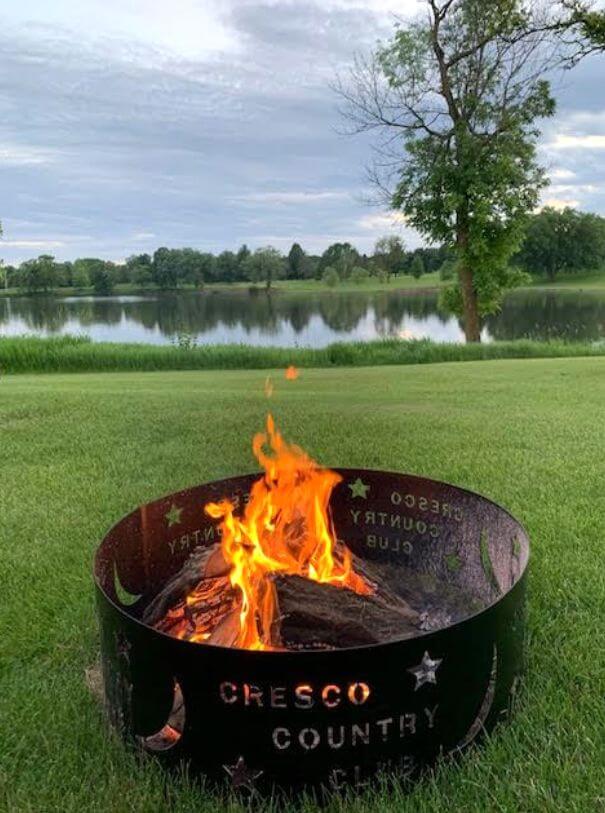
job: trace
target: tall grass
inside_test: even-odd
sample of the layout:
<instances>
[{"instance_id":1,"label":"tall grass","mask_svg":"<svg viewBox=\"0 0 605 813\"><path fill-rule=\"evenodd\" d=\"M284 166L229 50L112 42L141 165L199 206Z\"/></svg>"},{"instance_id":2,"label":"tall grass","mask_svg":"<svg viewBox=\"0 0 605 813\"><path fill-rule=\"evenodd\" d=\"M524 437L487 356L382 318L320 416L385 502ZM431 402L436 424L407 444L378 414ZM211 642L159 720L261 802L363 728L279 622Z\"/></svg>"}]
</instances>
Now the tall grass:
<instances>
[{"instance_id":1,"label":"tall grass","mask_svg":"<svg viewBox=\"0 0 605 813\"><path fill-rule=\"evenodd\" d=\"M476 345L434 343L428 340L407 341L392 339L370 342L336 343L320 349L257 347L246 345L213 345L185 348L139 344L94 343L86 337L63 336L58 338L14 337L0 338L0 369L1 373L133 371L188 370L201 369L271 369L293 364L301 367L364 366L415 364L493 359L605 356L605 343L567 343L560 341L538 342L527 340Z\"/></svg>"}]
</instances>

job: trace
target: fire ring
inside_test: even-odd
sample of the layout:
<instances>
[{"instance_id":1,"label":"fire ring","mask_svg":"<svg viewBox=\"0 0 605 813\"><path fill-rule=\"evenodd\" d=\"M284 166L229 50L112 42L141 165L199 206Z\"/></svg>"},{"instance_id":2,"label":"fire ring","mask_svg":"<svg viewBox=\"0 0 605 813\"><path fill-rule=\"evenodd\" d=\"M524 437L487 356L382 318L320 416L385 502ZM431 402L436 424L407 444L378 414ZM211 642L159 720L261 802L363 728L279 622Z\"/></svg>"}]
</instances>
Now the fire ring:
<instances>
[{"instance_id":1,"label":"fire ring","mask_svg":"<svg viewBox=\"0 0 605 813\"><path fill-rule=\"evenodd\" d=\"M100 629L105 705L112 724L124 738L169 765L184 761L212 781L230 781L234 787L258 791L362 788L382 768L413 778L444 756L459 754L511 714L523 667L524 614L529 541L525 530L508 512L486 498L451 485L409 475L357 469L335 469L343 478L333 491L330 505L336 531L355 556L381 569L390 585L419 610L416 633L379 643L316 651L253 651L179 640L143 622L145 610L196 549L217 543L218 525L203 513L203 505L227 496L245 501L257 474L204 484L144 505L120 521L106 536L96 554L94 572Z\"/></svg>"}]
</instances>

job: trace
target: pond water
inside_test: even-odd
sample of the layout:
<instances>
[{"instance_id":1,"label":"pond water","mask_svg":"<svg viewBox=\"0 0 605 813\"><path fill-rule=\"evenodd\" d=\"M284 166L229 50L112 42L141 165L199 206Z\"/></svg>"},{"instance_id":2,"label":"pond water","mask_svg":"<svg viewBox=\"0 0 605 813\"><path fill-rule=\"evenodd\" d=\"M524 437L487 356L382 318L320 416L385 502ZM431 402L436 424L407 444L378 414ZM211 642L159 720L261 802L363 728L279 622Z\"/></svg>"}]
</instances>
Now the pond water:
<instances>
[{"instance_id":1,"label":"pond water","mask_svg":"<svg viewBox=\"0 0 605 813\"><path fill-rule=\"evenodd\" d=\"M234 291L155 293L139 296L89 297L28 297L0 298L0 335L35 334L39 335L86 334L96 341L139 342L163 344L175 342L180 334L188 334L200 344L243 343L257 345L321 347L336 341L365 340L387 337L430 338L436 341L464 341L459 319L440 313L436 295L400 292L360 293L329 292L292 294L276 292L269 296L262 292ZM484 340L564 338L570 340L597 340L605 338L605 296L596 293L520 291L508 296L499 315L486 319Z\"/></svg>"}]
</instances>

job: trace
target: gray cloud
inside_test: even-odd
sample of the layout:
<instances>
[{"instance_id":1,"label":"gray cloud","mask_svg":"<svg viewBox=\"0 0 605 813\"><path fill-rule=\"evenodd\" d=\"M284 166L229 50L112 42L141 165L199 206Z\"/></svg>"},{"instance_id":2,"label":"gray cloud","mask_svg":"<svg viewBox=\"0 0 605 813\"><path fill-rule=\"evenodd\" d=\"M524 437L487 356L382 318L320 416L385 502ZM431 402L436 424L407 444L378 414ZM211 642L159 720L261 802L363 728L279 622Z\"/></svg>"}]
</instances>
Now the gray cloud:
<instances>
[{"instance_id":1,"label":"gray cloud","mask_svg":"<svg viewBox=\"0 0 605 813\"><path fill-rule=\"evenodd\" d=\"M354 50L368 48L393 25L388 3L294 2L290 0L240 0L221 6L221 46L196 53L194 36L181 51L160 40L161 19L151 31L100 31L92 37L85 27L69 29L70 16L50 18L42 4L35 25L13 17L0 28L0 171L3 187L2 218L6 239L0 246L1 256L12 262L35 254L35 244L49 245L61 257L96 254L116 259L159 245L192 245L217 251L246 242L253 246L272 241L284 249L295 239L317 252L334 239L351 239L365 251L389 225L361 202L369 141L339 136L335 99L328 85L337 70L348 63ZM558 117L544 125L544 157L551 168L563 173L552 193L605 213L603 149L560 147L561 137L605 135L605 107L600 93L602 61L594 58L557 81L560 104ZM414 245L419 238L406 230L405 237Z\"/></svg>"}]
</instances>

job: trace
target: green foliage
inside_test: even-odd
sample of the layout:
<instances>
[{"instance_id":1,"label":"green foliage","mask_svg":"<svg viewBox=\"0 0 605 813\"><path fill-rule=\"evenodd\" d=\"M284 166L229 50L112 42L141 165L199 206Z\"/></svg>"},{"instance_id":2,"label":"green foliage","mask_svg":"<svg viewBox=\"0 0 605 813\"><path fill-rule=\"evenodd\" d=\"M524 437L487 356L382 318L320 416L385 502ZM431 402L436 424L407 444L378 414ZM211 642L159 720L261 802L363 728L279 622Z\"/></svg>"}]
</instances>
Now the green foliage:
<instances>
[{"instance_id":1,"label":"green foliage","mask_svg":"<svg viewBox=\"0 0 605 813\"><path fill-rule=\"evenodd\" d=\"M239 278L245 278L247 275L248 264L251 256L247 249L245 250L249 253L243 252L239 255L244 258L241 265L237 255L231 251L227 250L218 255L215 262L216 278L226 282L232 282Z\"/></svg>"},{"instance_id":2,"label":"green foliage","mask_svg":"<svg viewBox=\"0 0 605 813\"><path fill-rule=\"evenodd\" d=\"M406 253L403 241L399 236L394 235L383 237L376 241L373 259L375 271L379 276L381 271L388 276L403 273L406 260Z\"/></svg>"},{"instance_id":3,"label":"green foliage","mask_svg":"<svg viewBox=\"0 0 605 813\"><path fill-rule=\"evenodd\" d=\"M555 104L542 74L555 64L555 57L534 32L540 21L538 4L514 0L460 0L442 4L426 1L427 15L417 23L398 23L391 40L380 46L373 61L355 63L353 90L343 92L349 116L358 131L383 130L384 140L375 172L391 172L384 182L396 181L390 204L404 214L407 222L432 242L446 245L457 253L459 275L464 282L459 299L464 305L467 339L479 340L479 315L495 311L514 276L509 273L509 261L521 244L528 217L537 205L546 178L536 159L537 119L553 115Z\"/></svg>"},{"instance_id":4,"label":"green foliage","mask_svg":"<svg viewBox=\"0 0 605 813\"><path fill-rule=\"evenodd\" d=\"M605 13L602 9L595 9L593 2L586 2L586 0L561 0L562 8L559 21L559 27L570 52L569 61L572 66L591 53L605 51Z\"/></svg>"},{"instance_id":5,"label":"green foliage","mask_svg":"<svg viewBox=\"0 0 605 813\"><path fill-rule=\"evenodd\" d=\"M486 276L483 281L484 289L484 296L479 299L479 313L482 317L495 314L501 309L502 301L502 291L509 290L531 284L531 277L521 269L511 264L502 268L491 278ZM454 314L462 318L465 314L464 304L459 284L455 283L441 289L439 299L440 308L446 312Z\"/></svg>"},{"instance_id":6,"label":"green foliage","mask_svg":"<svg viewBox=\"0 0 605 813\"><path fill-rule=\"evenodd\" d=\"M560 211L548 207L532 217L523 245L516 259L521 266L532 274L545 275L552 281L561 273L577 273L594 268L605 262L605 219L593 214L579 212L569 207Z\"/></svg>"},{"instance_id":7,"label":"green foliage","mask_svg":"<svg viewBox=\"0 0 605 813\"><path fill-rule=\"evenodd\" d=\"M413 259L411 265L410 273L415 279L419 279L425 272L424 263L420 254L416 254Z\"/></svg>"},{"instance_id":8,"label":"green foliage","mask_svg":"<svg viewBox=\"0 0 605 813\"><path fill-rule=\"evenodd\" d=\"M53 256L49 255L42 255L37 258L22 263L19 269L19 286L23 289L30 293L43 292L48 292L54 288L58 283L59 278L57 265Z\"/></svg>"},{"instance_id":9,"label":"green foliage","mask_svg":"<svg viewBox=\"0 0 605 813\"><path fill-rule=\"evenodd\" d=\"M200 252L190 248L176 249L169 249L164 246L155 251L153 256L151 277L157 286L163 289L170 289L175 288L184 283L192 284L197 287L202 287L206 279L212 277L214 258L209 254ZM148 265L137 261L137 267ZM235 266L235 255L231 254Z\"/></svg>"},{"instance_id":10,"label":"green foliage","mask_svg":"<svg viewBox=\"0 0 605 813\"><path fill-rule=\"evenodd\" d=\"M439 276L442 281L451 281L455 278L456 274L457 261L452 256L443 262L439 269Z\"/></svg>"},{"instance_id":11,"label":"green foliage","mask_svg":"<svg viewBox=\"0 0 605 813\"><path fill-rule=\"evenodd\" d=\"M175 340L175 345L181 350L188 351L194 349L197 345L197 340L194 335L187 331L179 330L176 335Z\"/></svg>"},{"instance_id":12,"label":"green foliage","mask_svg":"<svg viewBox=\"0 0 605 813\"><path fill-rule=\"evenodd\" d=\"M273 281L278 279L283 276L284 270L284 261L282 256L278 250L271 246L267 246L256 250L246 261L246 270L248 278L254 282L264 281L268 291Z\"/></svg>"},{"instance_id":13,"label":"green foliage","mask_svg":"<svg viewBox=\"0 0 605 813\"><path fill-rule=\"evenodd\" d=\"M184 286L200 288L207 283L234 283L249 280L252 254L244 244L237 252L225 251L218 256L188 248L176 249L160 248L152 255L145 253L129 256L123 264L115 265L98 258L79 258L71 262L58 263L53 259L51 268L45 259L25 262L17 269L7 265L4 275L6 287L16 287L30 291L50 291L58 287L67 286L82 290L91 287L92 270L106 265L110 271L113 286L131 286L133 290L154 286L167 290ZM298 242L293 244L283 269L287 278L294 283L321 277L318 270L325 261L326 255L334 258L336 269L341 281L348 281L354 268L363 268L386 284L391 274L409 273L409 266L415 253L421 253L427 272L437 270L448 250L444 248L430 248L416 249L414 253L405 251L399 237L380 240L373 258L362 257L351 244L333 244L322 258L306 254ZM279 276L284 276L280 269Z\"/></svg>"},{"instance_id":14,"label":"green foliage","mask_svg":"<svg viewBox=\"0 0 605 813\"><path fill-rule=\"evenodd\" d=\"M357 285L360 285L368 281L369 275L368 271L364 268L360 266L355 266L351 272L350 278L351 282Z\"/></svg>"},{"instance_id":15,"label":"green foliage","mask_svg":"<svg viewBox=\"0 0 605 813\"><path fill-rule=\"evenodd\" d=\"M173 252L166 247L160 247L154 252L153 259L153 279L157 286L163 289L175 288L178 283L177 261Z\"/></svg>"},{"instance_id":16,"label":"green foliage","mask_svg":"<svg viewBox=\"0 0 605 813\"><path fill-rule=\"evenodd\" d=\"M335 287L339 283L340 279L339 275L337 271L334 267L328 266L324 271L322 277L324 284L331 288Z\"/></svg>"},{"instance_id":17,"label":"green foliage","mask_svg":"<svg viewBox=\"0 0 605 813\"><path fill-rule=\"evenodd\" d=\"M77 261L73 265L71 278L73 287L79 289L88 288L91 284L90 275L86 266Z\"/></svg>"},{"instance_id":18,"label":"green foliage","mask_svg":"<svg viewBox=\"0 0 605 813\"><path fill-rule=\"evenodd\" d=\"M0 337L0 370L10 374L36 372L51 373L122 371L198 370L209 369L280 369L292 364L300 367L367 366L400 365L506 359L605 356L605 343L573 343L561 341L540 342L528 340L497 342L482 345L451 343L435 343L428 340L411 340L389 339L380 341L336 343L323 348L281 348L240 345L197 345L193 336L182 331L176 333L176 346L92 342L86 337L65 336L54 338L22 337Z\"/></svg>"},{"instance_id":19,"label":"green foliage","mask_svg":"<svg viewBox=\"0 0 605 813\"><path fill-rule=\"evenodd\" d=\"M151 255L147 253L137 255L133 255L127 258L126 263L126 267L128 274L129 281L139 286L146 287L152 284L153 280L153 263Z\"/></svg>"},{"instance_id":20,"label":"green foliage","mask_svg":"<svg viewBox=\"0 0 605 813\"><path fill-rule=\"evenodd\" d=\"M98 295L105 296L110 295L113 291L113 280L110 265L100 260L95 261L90 261L89 268L90 278L94 291Z\"/></svg>"},{"instance_id":21,"label":"green foliage","mask_svg":"<svg viewBox=\"0 0 605 813\"><path fill-rule=\"evenodd\" d=\"M299 243L294 243L291 248L287 260L287 277L291 279L304 279L307 275L307 269L308 265L307 256Z\"/></svg>"},{"instance_id":22,"label":"green foliage","mask_svg":"<svg viewBox=\"0 0 605 813\"><path fill-rule=\"evenodd\" d=\"M237 269L237 278L245 278L245 272L246 264L251 254L250 250L246 244L243 244L238 251L236 255Z\"/></svg>"},{"instance_id":23,"label":"green foliage","mask_svg":"<svg viewBox=\"0 0 605 813\"><path fill-rule=\"evenodd\" d=\"M327 268L331 267L335 269L340 279L343 280L349 277L353 267L360 264L360 256L357 250L349 243L336 243L328 247L321 257L318 267L318 272L321 276Z\"/></svg>"}]
</instances>

